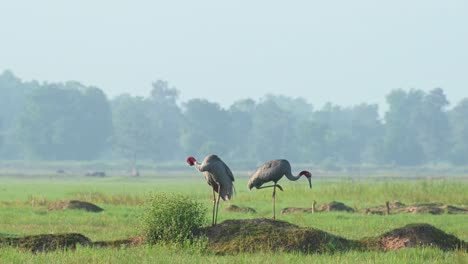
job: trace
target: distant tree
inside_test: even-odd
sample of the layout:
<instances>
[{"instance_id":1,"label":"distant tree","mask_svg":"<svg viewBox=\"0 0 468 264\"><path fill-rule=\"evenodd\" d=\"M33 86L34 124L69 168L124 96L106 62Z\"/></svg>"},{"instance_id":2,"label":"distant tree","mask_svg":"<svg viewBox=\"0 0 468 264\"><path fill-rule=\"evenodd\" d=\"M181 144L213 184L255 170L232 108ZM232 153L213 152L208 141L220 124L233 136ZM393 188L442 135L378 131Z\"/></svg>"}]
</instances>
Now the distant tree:
<instances>
[{"instance_id":1,"label":"distant tree","mask_svg":"<svg viewBox=\"0 0 468 264\"><path fill-rule=\"evenodd\" d=\"M267 99L257 104L253 115L252 126L252 148L258 162L283 157L289 157L293 160L297 159L298 154L294 147L295 143L295 131L296 125L288 112L284 110L271 100Z\"/></svg>"},{"instance_id":2,"label":"distant tree","mask_svg":"<svg viewBox=\"0 0 468 264\"><path fill-rule=\"evenodd\" d=\"M3 129L2 121L0 118L0 154L3 146L3 136L4 138L3 132L4 134Z\"/></svg>"},{"instance_id":3,"label":"distant tree","mask_svg":"<svg viewBox=\"0 0 468 264\"><path fill-rule=\"evenodd\" d=\"M39 87L38 82L24 82L18 78L10 71L5 71L0 74L0 118L2 121L2 126L0 129L0 134L3 135L4 146L0 150L0 159L17 159L22 158L21 150L17 140L16 125L20 114L24 107L26 96L30 91Z\"/></svg>"},{"instance_id":4,"label":"distant tree","mask_svg":"<svg viewBox=\"0 0 468 264\"><path fill-rule=\"evenodd\" d=\"M283 95L276 95L268 94L262 99L265 101L269 101L275 103L278 107L284 111L289 113L291 118L293 118L296 120L309 120L313 112L313 106L309 103L302 97L297 97L295 98Z\"/></svg>"},{"instance_id":5,"label":"distant tree","mask_svg":"<svg viewBox=\"0 0 468 264\"><path fill-rule=\"evenodd\" d=\"M255 143L252 141L253 115L256 105L255 101L251 99L243 99L233 103L228 110L229 120L229 128L227 132L226 142L228 145L228 156L233 159L239 161L248 162L252 160L254 155L250 146Z\"/></svg>"},{"instance_id":6,"label":"distant tree","mask_svg":"<svg viewBox=\"0 0 468 264\"><path fill-rule=\"evenodd\" d=\"M75 125L82 127L81 136L81 147L83 151L83 156L87 159L96 159L103 151L111 146L111 142L110 142L113 131L112 116L110 105L106 95L99 89L95 87L88 87L81 90L82 96L82 106L79 107L80 117L79 122ZM92 153L87 153L91 151Z\"/></svg>"},{"instance_id":7,"label":"distant tree","mask_svg":"<svg viewBox=\"0 0 468 264\"><path fill-rule=\"evenodd\" d=\"M150 96L148 99L148 116L150 120L151 130L151 135L153 150L151 155L153 159L161 161L166 160L174 160L181 151L180 140L182 130L183 118L181 110L177 104L178 95L179 93L177 89L169 87L169 83L159 80L152 84L153 88Z\"/></svg>"},{"instance_id":8,"label":"distant tree","mask_svg":"<svg viewBox=\"0 0 468 264\"><path fill-rule=\"evenodd\" d=\"M107 100L103 93L98 88L85 87L75 82L64 84L46 84L32 91L26 98L25 107L19 118L17 130L20 142L28 157L39 159L72 160L94 159L103 151L107 139L111 133L111 117Z\"/></svg>"},{"instance_id":9,"label":"distant tree","mask_svg":"<svg viewBox=\"0 0 468 264\"><path fill-rule=\"evenodd\" d=\"M401 165L417 165L426 162L437 162L446 159L449 143L448 139L450 132L450 128L447 114L445 109L449 103L442 89L436 88L428 93L418 90L411 90L407 92L400 90L395 90L387 96L387 100L390 106L389 110L386 114L386 136L384 142L384 147L387 159Z\"/></svg>"},{"instance_id":10,"label":"distant tree","mask_svg":"<svg viewBox=\"0 0 468 264\"><path fill-rule=\"evenodd\" d=\"M468 102L468 98L465 98L458 104L449 112L451 129L451 147L448 158L450 162L456 165L468 165Z\"/></svg>"},{"instance_id":11,"label":"distant tree","mask_svg":"<svg viewBox=\"0 0 468 264\"><path fill-rule=\"evenodd\" d=\"M210 102L204 99L193 99L184 104L184 112L185 124L182 135L181 143L186 154L201 156L211 153L222 155L227 153L226 135L228 134L229 124L229 116L226 110L221 108L219 104Z\"/></svg>"},{"instance_id":12,"label":"distant tree","mask_svg":"<svg viewBox=\"0 0 468 264\"><path fill-rule=\"evenodd\" d=\"M378 162L380 158L368 155L370 150L376 150L376 148L383 138L384 126L381 121L379 115L378 105L374 104L367 104L363 103L355 106L350 109L351 113L351 125L350 130L352 135L351 136L355 146L354 155L350 155L350 160L354 161L354 163L371 162ZM359 153L359 155L355 154Z\"/></svg>"},{"instance_id":13,"label":"distant tree","mask_svg":"<svg viewBox=\"0 0 468 264\"><path fill-rule=\"evenodd\" d=\"M297 149L300 159L298 160L308 162L312 161L316 162L320 162L329 157L333 150L328 150L327 140L327 136L329 133L330 128L329 125L322 122L312 121L302 121L298 126L297 133L298 145Z\"/></svg>"},{"instance_id":14,"label":"distant tree","mask_svg":"<svg viewBox=\"0 0 468 264\"><path fill-rule=\"evenodd\" d=\"M362 104L351 107L344 108L330 103L326 103L323 108L313 113L311 126L309 129L315 129L315 138L309 138L310 141L315 142L315 147L316 151L320 151L321 154L315 154L315 159L322 160L326 159L349 163L361 163L365 152L369 147L370 143L378 138L382 132L382 125L379 118L377 105ZM302 146L307 143L303 140Z\"/></svg>"},{"instance_id":15,"label":"distant tree","mask_svg":"<svg viewBox=\"0 0 468 264\"><path fill-rule=\"evenodd\" d=\"M450 127L446 108L449 104L449 103L442 89L436 88L425 95L423 101L416 118L413 120L413 124L417 124L416 128L418 131L418 140L421 145L427 161L437 162L446 159L449 148Z\"/></svg>"},{"instance_id":16,"label":"distant tree","mask_svg":"<svg viewBox=\"0 0 468 264\"><path fill-rule=\"evenodd\" d=\"M113 129L114 127L113 140L112 139L114 150L121 155L131 161L133 169L136 169L136 163L138 159L147 158L151 157L153 146L151 143L154 141L151 129L152 124L148 112L148 105L142 97L133 97L129 95L122 95L112 100Z\"/></svg>"},{"instance_id":17,"label":"distant tree","mask_svg":"<svg viewBox=\"0 0 468 264\"><path fill-rule=\"evenodd\" d=\"M408 92L401 90L393 90L387 97L387 102L389 105L389 110L385 115L385 124L386 132L383 143L384 159L388 162L400 165L417 165L422 164L425 160L423 148L418 139L419 132L417 128L420 114L419 110L423 104L425 94L419 90L411 90Z\"/></svg>"}]
</instances>

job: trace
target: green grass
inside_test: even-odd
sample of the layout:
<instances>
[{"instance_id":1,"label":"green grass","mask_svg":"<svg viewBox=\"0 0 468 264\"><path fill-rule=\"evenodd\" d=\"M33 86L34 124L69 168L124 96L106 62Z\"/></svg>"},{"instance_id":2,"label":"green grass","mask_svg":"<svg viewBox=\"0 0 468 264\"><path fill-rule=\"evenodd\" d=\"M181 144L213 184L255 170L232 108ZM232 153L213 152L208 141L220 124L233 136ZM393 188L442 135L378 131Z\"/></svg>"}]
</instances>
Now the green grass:
<instances>
[{"instance_id":1,"label":"green grass","mask_svg":"<svg viewBox=\"0 0 468 264\"><path fill-rule=\"evenodd\" d=\"M202 253L188 249L176 249L164 246L157 245L152 247L148 246L142 246L135 248L109 249L101 249L79 248L75 251L58 251L38 254L24 253L14 249L8 248L0 250L0 259L6 261L3 263L455 263L466 263L468 256L466 252L457 251L453 252L445 252L437 249L429 248L424 248L408 249L392 252L374 252L376 251L362 252L353 251L333 254L315 254L309 255L289 253L273 254L266 253L248 254L243 254L232 256L222 256Z\"/></svg>"},{"instance_id":2,"label":"green grass","mask_svg":"<svg viewBox=\"0 0 468 264\"><path fill-rule=\"evenodd\" d=\"M136 179L124 177L113 177L98 179L84 177L64 178L57 176L35 178L31 177L21 180L5 177L0 178L0 234L22 235L48 233L78 232L94 240L113 240L139 235L138 218L143 211L142 204L150 193L164 192L185 194L211 208L212 202L211 191L200 173L189 177L171 173L172 178L144 177ZM245 263L270 262L284 263L295 262L338 263L462 263L468 260L467 252L444 252L430 248L422 248L389 252L347 252L330 255L273 254L245 254L223 257L200 253L195 249L174 249L163 246L148 247L141 246L136 248L108 249L79 248L75 251L60 251L35 255L12 248L1 248L0 253L1 262L24 263L34 262L43 263L81 263L85 262L118 263L146 262L151 263L183 262L206 263L214 262L218 263L237 262ZM453 205L468 206L468 182L464 180L445 180L394 181L390 182L349 180L335 181L315 181L312 190L308 189L306 181L290 182L284 179L281 183L285 191L277 193L277 213L283 207L310 207L314 199L320 204L336 200L358 209L383 204L387 201L398 200L407 204L419 202L441 202ZM468 215L431 215L427 214L417 215L406 214L385 216L344 213L320 213L316 214L277 215L279 219L303 226L310 226L344 237L354 239L378 235L391 229L414 223L428 223L466 241L468 240ZM221 203L218 222L229 219L272 217L271 189L247 191L245 178L235 182L237 194L231 202ZM88 213L80 211L47 211L47 203L61 199L77 199L93 202L106 210L100 213ZM257 210L257 214L230 213L222 210L230 204L252 207ZM211 210L207 210L207 219L211 219Z\"/></svg>"}]
</instances>

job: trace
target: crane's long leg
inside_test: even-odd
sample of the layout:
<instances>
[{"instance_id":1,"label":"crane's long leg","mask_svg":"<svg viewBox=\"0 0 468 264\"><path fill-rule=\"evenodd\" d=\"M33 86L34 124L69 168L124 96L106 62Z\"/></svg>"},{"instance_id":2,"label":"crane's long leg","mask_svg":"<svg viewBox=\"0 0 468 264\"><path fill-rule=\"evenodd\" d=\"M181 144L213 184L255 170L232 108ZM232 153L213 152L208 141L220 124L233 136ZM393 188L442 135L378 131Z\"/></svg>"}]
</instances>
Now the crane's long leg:
<instances>
[{"instance_id":1,"label":"crane's long leg","mask_svg":"<svg viewBox=\"0 0 468 264\"><path fill-rule=\"evenodd\" d=\"M276 194L276 183L273 187L273 220L275 220L275 208L276 198L275 200Z\"/></svg>"},{"instance_id":2,"label":"crane's long leg","mask_svg":"<svg viewBox=\"0 0 468 264\"><path fill-rule=\"evenodd\" d=\"M215 213L216 199L215 191L216 190L212 189L213 195L213 203L212 218L212 226L214 226L215 217Z\"/></svg>"},{"instance_id":3,"label":"crane's long leg","mask_svg":"<svg viewBox=\"0 0 468 264\"><path fill-rule=\"evenodd\" d=\"M214 223L216 226L217 222L217 219L219 207L220 193L220 185L218 182L218 197L216 207L216 214Z\"/></svg>"}]
</instances>

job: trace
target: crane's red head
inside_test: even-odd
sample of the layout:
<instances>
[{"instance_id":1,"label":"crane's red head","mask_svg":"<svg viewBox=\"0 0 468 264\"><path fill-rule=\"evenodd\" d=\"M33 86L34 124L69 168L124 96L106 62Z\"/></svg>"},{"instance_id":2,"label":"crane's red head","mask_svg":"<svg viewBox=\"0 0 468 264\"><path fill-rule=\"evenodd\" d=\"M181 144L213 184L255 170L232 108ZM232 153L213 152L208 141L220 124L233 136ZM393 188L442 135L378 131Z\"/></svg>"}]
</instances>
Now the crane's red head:
<instances>
[{"instance_id":1,"label":"crane's red head","mask_svg":"<svg viewBox=\"0 0 468 264\"><path fill-rule=\"evenodd\" d=\"M301 175L306 177L309 183L309 187L312 188L311 177L312 176L310 172L308 171L301 171L300 174Z\"/></svg>"},{"instance_id":2,"label":"crane's red head","mask_svg":"<svg viewBox=\"0 0 468 264\"><path fill-rule=\"evenodd\" d=\"M193 166L195 164L196 160L194 157L190 156L191 157L188 157L186 161L188 165Z\"/></svg>"}]
</instances>

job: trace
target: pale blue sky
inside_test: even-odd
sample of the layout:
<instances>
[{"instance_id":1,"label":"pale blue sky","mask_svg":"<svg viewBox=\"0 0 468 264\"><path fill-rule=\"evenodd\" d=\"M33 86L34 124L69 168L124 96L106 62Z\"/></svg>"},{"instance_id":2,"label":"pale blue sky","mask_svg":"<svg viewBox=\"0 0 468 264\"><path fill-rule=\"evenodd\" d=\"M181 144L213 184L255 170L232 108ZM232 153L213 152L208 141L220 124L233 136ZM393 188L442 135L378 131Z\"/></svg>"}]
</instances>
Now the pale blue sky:
<instances>
[{"instance_id":1,"label":"pale blue sky","mask_svg":"<svg viewBox=\"0 0 468 264\"><path fill-rule=\"evenodd\" d=\"M141 95L147 95L154 80L165 79L180 90L182 99L200 97L219 102L225 106L240 98L250 97L257 99L267 93L283 94L295 97L302 96L319 108L327 100L344 106L364 102L383 103L388 92L396 88L415 88L427 90L442 86L452 103L468 96L468 1L415 0L411 1L271 1L214 1L124 1L84 0L76 1L56 0L28 1L20 0L0 1L0 70L9 69L24 80L55 81L79 80L85 84L99 86L111 97L124 92Z\"/></svg>"}]
</instances>

